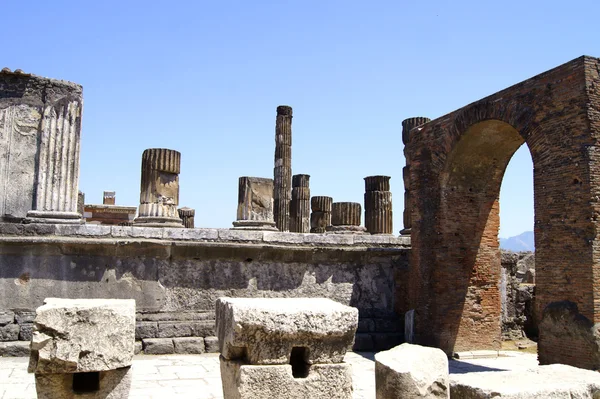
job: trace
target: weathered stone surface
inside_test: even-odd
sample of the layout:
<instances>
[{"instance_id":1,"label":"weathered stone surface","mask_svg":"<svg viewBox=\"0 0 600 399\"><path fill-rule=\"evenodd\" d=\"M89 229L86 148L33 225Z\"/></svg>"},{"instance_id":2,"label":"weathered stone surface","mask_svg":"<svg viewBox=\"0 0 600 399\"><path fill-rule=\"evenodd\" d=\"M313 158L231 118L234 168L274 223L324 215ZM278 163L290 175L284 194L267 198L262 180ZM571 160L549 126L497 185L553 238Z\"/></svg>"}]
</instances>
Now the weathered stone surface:
<instances>
[{"instance_id":1,"label":"weathered stone surface","mask_svg":"<svg viewBox=\"0 0 600 399\"><path fill-rule=\"evenodd\" d=\"M320 364L306 365L308 372L306 377L294 378L293 374L292 365L245 365L238 361L228 360L221 357L221 376L223 388L224 399L271 399L275 398L296 399L351 399L353 392L351 366L347 364Z\"/></svg>"},{"instance_id":2,"label":"weathered stone surface","mask_svg":"<svg viewBox=\"0 0 600 399\"><path fill-rule=\"evenodd\" d=\"M207 336L209 337L204 337L205 347L206 354L207 353L218 353L219 351L219 342L218 337L214 336Z\"/></svg>"},{"instance_id":3,"label":"weathered stone surface","mask_svg":"<svg viewBox=\"0 0 600 399\"><path fill-rule=\"evenodd\" d=\"M203 337L182 337L180 338L173 338L174 353L183 354L200 354L205 353L205 345Z\"/></svg>"},{"instance_id":4,"label":"weathered stone surface","mask_svg":"<svg viewBox=\"0 0 600 399\"><path fill-rule=\"evenodd\" d=\"M3 341L14 341L18 340L19 333L20 329L19 325L15 324L8 324L4 326L0 326L0 342Z\"/></svg>"},{"instance_id":5,"label":"weathered stone surface","mask_svg":"<svg viewBox=\"0 0 600 399\"><path fill-rule=\"evenodd\" d=\"M335 226L360 226L361 222L361 207L360 203L350 202L336 202L332 204L332 225Z\"/></svg>"},{"instance_id":6,"label":"weathered stone surface","mask_svg":"<svg viewBox=\"0 0 600 399\"><path fill-rule=\"evenodd\" d=\"M315 298L283 298L279 299L257 298L218 298L216 305L216 321L220 352L225 359L237 359L246 357L249 364L289 364L292 347L303 347L308 349L304 360L309 364L320 363L341 363L348 347L351 347L358 324L358 310L327 299Z\"/></svg>"},{"instance_id":7,"label":"weathered stone surface","mask_svg":"<svg viewBox=\"0 0 600 399\"><path fill-rule=\"evenodd\" d=\"M143 349L145 354L170 354L174 353L174 346L172 338L149 338L142 340L143 344Z\"/></svg>"},{"instance_id":8,"label":"weathered stone surface","mask_svg":"<svg viewBox=\"0 0 600 399\"><path fill-rule=\"evenodd\" d=\"M158 323L150 321L142 321L136 323L135 334L135 339L152 338L158 337Z\"/></svg>"},{"instance_id":9,"label":"weathered stone surface","mask_svg":"<svg viewBox=\"0 0 600 399\"><path fill-rule=\"evenodd\" d=\"M72 399L76 398L97 399L123 399L128 398L131 385L132 376L131 367L125 367L114 370L104 371L99 372L99 388L96 392L75 393L73 389L74 381L74 374L36 374L35 379L37 395L37 399Z\"/></svg>"},{"instance_id":10,"label":"weathered stone surface","mask_svg":"<svg viewBox=\"0 0 600 399\"><path fill-rule=\"evenodd\" d=\"M143 344L141 340L139 341L135 341L134 348L134 355L137 355L141 353L143 349Z\"/></svg>"},{"instance_id":11,"label":"weathered stone surface","mask_svg":"<svg viewBox=\"0 0 600 399\"><path fill-rule=\"evenodd\" d=\"M448 360L446 354L440 349L408 344L403 344L387 351L375 354L376 392L377 399L397 399L434 398L449 398L449 381Z\"/></svg>"},{"instance_id":12,"label":"weathered stone surface","mask_svg":"<svg viewBox=\"0 0 600 399\"><path fill-rule=\"evenodd\" d=\"M600 395L600 374L594 372L560 364L554 364L527 371L487 371L474 373L452 374L450 378L450 394L453 399L489 399L493 398L514 399L597 399Z\"/></svg>"},{"instance_id":13,"label":"weathered stone surface","mask_svg":"<svg viewBox=\"0 0 600 399\"><path fill-rule=\"evenodd\" d=\"M12 324L15 320L15 316L14 312L6 310L2 311L0 311L0 326L4 326L8 324Z\"/></svg>"},{"instance_id":14,"label":"weathered stone surface","mask_svg":"<svg viewBox=\"0 0 600 399\"><path fill-rule=\"evenodd\" d=\"M182 220L184 227L189 228L194 228L195 226L195 209L190 208L186 207L182 207L184 208L179 208L178 211L179 216Z\"/></svg>"},{"instance_id":15,"label":"weathered stone surface","mask_svg":"<svg viewBox=\"0 0 600 399\"><path fill-rule=\"evenodd\" d=\"M19 333L18 338L21 341L31 341L33 332L33 323L23 323L25 324L20 324L20 329Z\"/></svg>"},{"instance_id":16,"label":"weathered stone surface","mask_svg":"<svg viewBox=\"0 0 600 399\"><path fill-rule=\"evenodd\" d=\"M288 106L282 105L277 107L275 142L274 175L274 188L273 192L274 206L274 219L278 230L284 232L289 231L290 206L291 195L292 171L291 165L292 155L291 147L292 145L292 108Z\"/></svg>"},{"instance_id":17,"label":"weathered stone surface","mask_svg":"<svg viewBox=\"0 0 600 399\"><path fill-rule=\"evenodd\" d=\"M251 230L276 230L273 213L273 179L244 176L239 178L238 204L237 213L237 219L233 224L235 228L241 228Z\"/></svg>"},{"instance_id":18,"label":"weathered stone surface","mask_svg":"<svg viewBox=\"0 0 600 399\"><path fill-rule=\"evenodd\" d=\"M300 174L292 176L292 189L290 207L290 231L300 233L310 233L311 227L310 200L311 202L309 183L310 175Z\"/></svg>"},{"instance_id":19,"label":"weathered stone surface","mask_svg":"<svg viewBox=\"0 0 600 399\"><path fill-rule=\"evenodd\" d=\"M29 323L33 323L34 320L36 315L35 311L30 311L23 310L19 311L15 311L15 320L18 324Z\"/></svg>"},{"instance_id":20,"label":"weathered stone surface","mask_svg":"<svg viewBox=\"0 0 600 399\"><path fill-rule=\"evenodd\" d=\"M29 371L38 374L88 372L111 370L131 365L134 350L135 330L135 300L99 299L70 299L48 298L43 305L36 310L35 329L31 343L32 350Z\"/></svg>"},{"instance_id":21,"label":"weathered stone surface","mask_svg":"<svg viewBox=\"0 0 600 399\"><path fill-rule=\"evenodd\" d=\"M0 357L4 356L5 357L24 357L29 356L30 352L30 343L22 341L13 341L9 342L0 342Z\"/></svg>"},{"instance_id":22,"label":"weathered stone surface","mask_svg":"<svg viewBox=\"0 0 600 399\"><path fill-rule=\"evenodd\" d=\"M392 196L389 190L389 176L370 176L365 178L365 192L364 196L365 216L365 227L368 232L372 234L392 234L393 230L393 219Z\"/></svg>"}]
</instances>

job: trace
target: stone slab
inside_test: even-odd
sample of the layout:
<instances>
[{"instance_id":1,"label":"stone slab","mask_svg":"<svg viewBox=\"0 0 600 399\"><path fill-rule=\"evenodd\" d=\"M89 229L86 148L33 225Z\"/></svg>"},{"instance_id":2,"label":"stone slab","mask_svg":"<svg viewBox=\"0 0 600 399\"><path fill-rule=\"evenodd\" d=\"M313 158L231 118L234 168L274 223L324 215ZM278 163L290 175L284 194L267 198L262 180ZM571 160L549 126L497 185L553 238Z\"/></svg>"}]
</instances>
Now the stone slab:
<instances>
[{"instance_id":1,"label":"stone slab","mask_svg":"<svg viewBox=\"0 0 600 399\"><path fill-rule=\"evenodd\" d=\"M446 355L441 349L409 344L403 344L387 351L375 354L376 399L449 398L449 375L448 360Z\"/></svg>"},{"instance_id":2,"label":"stone slab","mask_svg":"<svg viewBox=\"0 0 600 399\"><path fill-rule=\"evenodd\" d=\"M8 324L12 324L15 320L15 316L14 312L6 310L4 311L0 311L0 326L4 326Z\"/></svg>"},{"instance_id":3,"label":"stone slab","mask_svg":"<svg viewBox=\"0 0 600 399\"><path fill-rule=\"evenodd\" d=\"M93 392L74 392L73 387L74 381L76 374L36 374L35 377L36 390L38 399L73 399L77 398L96 399L119 399L128 398L131 387L132 376L131 367L126 367L115 370L103 371L99 372L99 389Z\"/></svg>"},{"instance_id":4,"label":"stone slab","mask_svg":"<svg viewBox=\"0 0 600 399\"><path fill-rule=\"evenodd\" d=\"M205 348L204 339L201 337L181 337L179 338L173 338L174 353L181 354L200 354L205 353Z\"/></svg>"},{"instance_id":5,"label":"stone slab","mask_svg":"<svg viewBox=\"0 0 600 399\"><path fill-rule=\"evenodd\" d=\"M331 300L322 298L218 298L216 305L216 321L220 352L225 359L232 360L245 358L249 364L289 364L292 347L308 348L305 352L305 361L310 364L319 363L341 363L348 347L352 347L358 323L358 310Z\"/></svg>"},{"instance_id":6,"label":"stone slab","mask_svg":"<svg viewBox=\"0 0 600 399\"><path fill-rule=\"evenodd\" d=\"M152 338L156 338L158 335L158 323L151 321L141 321L136 323L135 334L135 338L137 339Z\"/></svg>"},{"instance_id":7,"label":"stone slab","mask_svg":"<svg viewBox=\"0 0 600 399\"><path fill-rule=\"evenodd\" d=\"M89 372L111 370L130 366L134 352L135 330L135 300L101 299L71 299L47 298L44 304L36 310L35 328L33 334L31 346L32 350L29 371L38 374Z\"/></svg>"},{"instance_id":8,"label":"stone slab","mask_svg":"<svg viewBox=\"0 0 600 399\"><path fill-rule=\"evenodd\" d=\"M31 341L33 332L33 324L31 323L20 324L20 329L19 333L18 338L21 341L27 341L27 342Z\"/></svg>"},{"instance_id":9,"label":"stone slab","mask_svg":"<svg viewBox=\"0 0 600 399\"><path fill-rule=\"evenodd\" d=\"M456 374L451 375L450 382L450 394L453 399L486 399L490 398L521 399L597 399L600 394L600 374L596 372L559 364L541 366L533 370L521 371L486 371L474 373Z\"/></svg>"},{"instance_id":10,"label":"stone slab","mask_svg":"<svg viewBox=\"0 0 600 399\"><path fill-rule=\"evenodd\" d=\"M291 365L246 365L239 361L226 360L221 356L221 375L224 399L270 399L274 398L297 399L351 399L353 394L351 366L345 363L333 364L314 364L308 367L308 375L303 378L294 378Z\"/></svg>"},{"instance_id":11,"label":"stone slab","mask_svg":"<svg viewBox=\"0 0 600 399\"><path fill-rule=\"evenodd\" d=\"M145 354L153 354L157 355L162 354L170 354L174 353L174 346L172 338L149 338L142 340L143 344L143 349Z\"/></svg>"},{"instance_id":12,"label":"stone slab","mask_svg":"<svg viewBox=\"0 0 600 399\"><path fill-rule=\"evenodd\" d=\"M214 336L207 336L209 337L204 337L205 347L206 354L207 353L219 353L219 344L218 337Z\"/></svg>"},{"instance_id":13,"label":"stone slab","mask_svg":"<svg viewBox=\"0 0 600 399\"><path fill-rule=\"evenodd\" d=\"M30 343L22 341L13 341L9 342L0 342L0 357L24 357L29 356L30 352Z\"/></svg>"},{"instance_id":14,"label":"stone slab","mask_svg":"<svg viewBox=\"0 0 600 399\"><path fill-rule=\"evenodd\" d=\"M16 324L8 324L4 326L0 326L0 342L13 341L19 340L18 339L20 328L20 326Z\"/></svg>"}]
</instances>

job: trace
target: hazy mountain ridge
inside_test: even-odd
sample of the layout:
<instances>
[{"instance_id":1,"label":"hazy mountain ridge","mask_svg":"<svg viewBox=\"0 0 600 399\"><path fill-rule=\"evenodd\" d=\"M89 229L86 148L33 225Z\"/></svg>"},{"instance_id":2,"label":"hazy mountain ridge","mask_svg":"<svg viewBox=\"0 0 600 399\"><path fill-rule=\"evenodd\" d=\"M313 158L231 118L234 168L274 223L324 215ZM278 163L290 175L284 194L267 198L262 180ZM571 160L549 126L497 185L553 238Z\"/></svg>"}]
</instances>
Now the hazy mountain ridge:
<instances>
[{"instance_id":1,"label":"hazy mountain ridge","mask_svg":"<svg viewBox=\"0 0 600 399\"><path fill-rule=\"evenodd\" d=\"M522 251L535 251L534 235L533 231L527 231L515 236L507 238L500 238L500 248L517 252Z\"/></svg>"}]
</instances>

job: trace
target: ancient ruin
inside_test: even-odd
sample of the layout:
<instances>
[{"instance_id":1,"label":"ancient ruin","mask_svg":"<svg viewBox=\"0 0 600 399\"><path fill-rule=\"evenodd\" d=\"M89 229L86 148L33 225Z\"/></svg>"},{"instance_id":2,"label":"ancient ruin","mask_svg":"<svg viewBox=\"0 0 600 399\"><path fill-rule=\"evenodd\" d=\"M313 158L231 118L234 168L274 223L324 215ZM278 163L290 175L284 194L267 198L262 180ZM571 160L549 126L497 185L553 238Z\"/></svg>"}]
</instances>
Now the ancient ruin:
<instances>
[{"instance_id":1,"label":"ancient ruin","mask_svg":"<svg viewBox=\"0 0 600 399\"><path fill-rule=\"evenodd\" d=\"M142 156L141 181L140 203L138 217L134 220L134 224L143 225L150 227L184 227L177 211L177 206L179 202L179 179L181 155L178 151L158 148L145 150Z\"/></svg>"},{"instance_id":2,"label":"ancient ruin","mask_svg":"<svg viewBox=\"0 0 600 399\"><path fill-rule=\"evenodd\" d=\"M300 233L310 233L310 206L311 202L309 183L310 176L301 174L292 176L292 189L290 205L290 231Z\"/></svg>"},{"instance_id":3,"label":"ancient ruin","mask_svg":"<svg viewBox=\"0 0 600 399\"><path fill-rule=\"evenodd\" d=\"M273 196L274 200L274 215L276 226L279 231L285 232L289 231L292 172L291 164L292 128L292 107L282 105L277 107L276 128L275 143L274 190Z\"/></svg>"},{"instance_id":4,"label":"ancient ruin","mask_svg":"<svg viewBox=\"0 0 600 399\"><path fill-rule=\"evenodd\" d=\"M195 226L195 209L190 208L186 207L182 207L184 208L179 208L178 211L179 216L182 220L183 224L185 228L194 228Z\"/></svg>"},{"instance_id":5,"label":"ancient ruin","mask_svg":"<svg viewBox=\"0 0 600 399\"><path fill-rule=\"evenodd\" d=\"M362 233L367 232L365 228L361 226L361 221L362 211L360 203L348 202L334 202L332 205L331 222L331 226L326 227L328 232L343 233Z\"/></svg>"},{"instance_id":6,"label":"ancient ruin","mask_svg":"<svg viewBox=\"0 0 600 399\"><path fill-rule=\"evenodd\" d=\"M238 229L261 230L277 230L273 218L273 179L250 177L239 177L238 205L237 212L237 220L233 222L233 226Z\"/></svg>"},{"instance_id":7,"label":"ancient ruin","mask_svg":"<svg viewBox=\"0 0 600 399\"><path fill-rule=\"evenodd\" d=\"M325 233L328 226L331 226L331 218L333 199L332 197L322 196L315 196L311 198L311 209L312 209L310 222L311 224L311 233Z\"/></svg>"},{"instance_id":8,"label":"ancient ruin","mask_svg":"<svg viewBox=\"0 0 600 399\"><path fill-rule=\"evenodd\" d=\"M365 178L365 192L364 196L365 214L365 227L368 232L372 234L392 234L393 230L392 196L390 190L389 176L370 176Z\"/></svg>"},{"instance_id":9,"label":"ancient ruin","mask_svg":"<svg viewBox=\"0 0 600 399\"><path fill-rule=\"evenodd\" d=\"M103 205L87 204L84 205L83 215L86 223L110 225L132 225L138 207L128 206L116 205L116 192L112 191L104 191L103 196Z\"/></svg>"}]
</instances>

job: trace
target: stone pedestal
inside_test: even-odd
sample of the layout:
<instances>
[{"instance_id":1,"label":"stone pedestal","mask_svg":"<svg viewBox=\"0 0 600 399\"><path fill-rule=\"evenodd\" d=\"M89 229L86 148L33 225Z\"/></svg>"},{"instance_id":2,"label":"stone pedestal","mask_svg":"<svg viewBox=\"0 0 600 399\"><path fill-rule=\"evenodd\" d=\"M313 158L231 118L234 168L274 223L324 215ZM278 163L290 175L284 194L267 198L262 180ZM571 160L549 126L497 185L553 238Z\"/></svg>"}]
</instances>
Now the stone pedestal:
<instances>
[{"instance_id":1,"label":"stone pedestal","mask_svg":"<svg viewBox=\"0 0 600 399\"><path fill-rule=\"evenodd\" d=\"M392 234L393 230L392 199L389 182L390 176L370 176L365 178L365 193L364 197L365 211L365 226L367 231L372 234Z\"/></svg>"},{"instance_id":2,"label":"stone pedestal","mask_svg":"<svg viewBox=\"0 0 600 399\"><path fill-rule=\"evenodd\" d=\"M366 229L361 226L361 217L362 211L360 203L348 202L334 202L332 205L332 213L331 226L327 226L327 232L340 233L351 233L349 234L365 233Z\"/></svg>"},{"instance_id":3,"label":"stone pedestal","mask_svg":"<svg viewBox=\"0 0 600 399\"><path fill-rule=\"evenodd\" d=\"M216 325L221 355L221 371L224 399L267 398L281 397L290 398L352 398L352 382L351 369L342 362L347 349L352 346L358 323L358 310L327 299L316 298L219 298L216 304Z\"/></svg>"},{"instance_id":4,"label":"stone pedestal","mask_svg":"<svg viewBox=\"0 0 600 399\"><path fill-rule=\"evenodd\" d=\"M140 203L138 217L134 219L134 225L142 225L150 227L183 227L183 223L178 214L177 207L179 200L179 179L181 155L178 151L167 149L146 149L142 155L141 184Z\"/></svg>"},{"instance_id":5,"label":"stone pedestal","mask_svg":"<svg viewBox=\"0 0 600 399\"><path fill-rule=\"evenodd\" d=\"M186 207L184 207L177 210L180 218L182 219L184 227L187 228L194 228L195 226L195 219L194 221L195 213L195 209L190 208Z\"/></svg>"},{"instance_id":6,"label":"stone pedestal","mask_svg":"<svg viewBox=\"0 0 600 399\"><path fill-rule=\"evenodd\" d=\"M409 145L410 137L410 131L413 129L430 121L430 119L425 117L415 117L406 119L402 123L402 139L404 146L405 166L403 169L403 179L405 191L404 194L404 203L403 222L404 228L400 232L401 235L410 236L411 228L411 215L410 192L410 163L408 156L407 146Z\"/></svg>"},{"instance_id":7,"label":"stone pedestal","mask_svg":"<svg viewBox=\"0 0 600 399\"><path fill-rule=\"evenodd\" d=\"M282 105L277 107L275 146L274 185L273 200L274 198L274 217L277 229L283 232L289 231L290 217L290 208L292 181L291 155L292 137L292 107Z\"/></svg>"},{"instance_id":8,"label":"stone pedestal","mask_svg":"<svg viewBox=\"0 0 600 399\"><path fill-rule=\"evenodd\" d=\"M260 230L269 230L276 231L275 223L273 219L273 179L253 177L239 177L239 184L237 216L237 220L233 224L235 229Z\"/></svg>"},{"instance_id":9,"label":"stone pedestal","mask_svg":"<svg viewBox=\"0 0 600 399\"><path fill-rule=\"evenodd\" d=\"M311 233L325 233L328 226L331 226L331 217L333 198L325 196L316 196L311 198L311 206L312 210L311 217Z\"/></svg>"},{"instance_id":10,"label":"stone pedestal","mask_svg":"<svg viewBox=\"0 0 600 399\"><path fill-rule=\"evenodd\" d=\"M31 345L31 355L28 370L35 373L36 389L39 398L127 398L131 382L130 368L134 353L135 331L135 300L97 299L67 299L47 298L43 306L37 308Z\"/></svg>"},{"instance_id":11,"label":"stone pedestal","mask_svg":"<svg viewBox=\"0 0 600 399\"><path fill-rule=\"evenodd\" d=\"M299 174L292 177L292 196L290 206L290 232L306 233L310 233L310 193L309 182L310 176L308 175Z\"/></svg>"}]
</instances>

